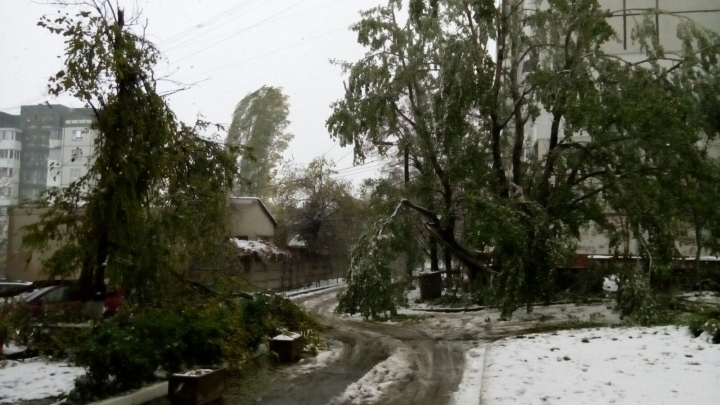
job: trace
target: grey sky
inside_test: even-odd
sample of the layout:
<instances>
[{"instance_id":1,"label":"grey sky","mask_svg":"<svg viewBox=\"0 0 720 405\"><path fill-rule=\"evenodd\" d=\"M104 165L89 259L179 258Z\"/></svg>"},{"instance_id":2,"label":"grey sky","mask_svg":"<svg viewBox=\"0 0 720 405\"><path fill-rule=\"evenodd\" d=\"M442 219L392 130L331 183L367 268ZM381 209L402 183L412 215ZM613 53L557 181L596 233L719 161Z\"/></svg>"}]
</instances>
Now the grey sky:
<instances>
[{"instance_id":1,"label":"grey sky","mask_svg":"<svg viewBox=\"0 0 720 405\"><path fill-rule=\"evenodd\" d=\"M339 68L330 64L329 59L356 60L365 52L356 42L356 35L347 28L360 19L358 11L376 6L385 0L118 0L121 5L132 11L141 6L143 19L148 21L147 35L164 52L170 65L162 61L157 70L159 74L171 72L171 78L186 82L200 82L195 87L170 97L171 106L183 121L191 123L199 113L212 122L229 123L234 106L245 95L263 85L282 86L291 101L290 130L296 136L286 155L301 163L307 163L314 157L325 153L336 160L340 169L352 166L351 149L334 146L323 124L331 111L329 105L342 96L342 76ZM44 96L47 78L62 68L63 39L37 26L37 22L43 14L57 14L58 7L25 0L1 0L0 11L2 62L0 66L0 111L18 113L20 104L57 103L78 107L82 105L69 98L52 99ZM342 171L341 176L355 179L373 174L371 169L376 163L360 168Z\"/></svg>"}]
</instances>

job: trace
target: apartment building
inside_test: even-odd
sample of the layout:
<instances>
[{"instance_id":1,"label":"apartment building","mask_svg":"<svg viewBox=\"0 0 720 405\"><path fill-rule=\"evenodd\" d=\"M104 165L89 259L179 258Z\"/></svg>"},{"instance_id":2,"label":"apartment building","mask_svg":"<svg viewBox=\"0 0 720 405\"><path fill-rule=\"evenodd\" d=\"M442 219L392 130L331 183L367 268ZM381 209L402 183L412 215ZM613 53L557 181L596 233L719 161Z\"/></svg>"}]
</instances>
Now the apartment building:
<instances>
[{"instance_id":1,"label":"apartment building","mask_svg":"<svg viewBox=\"0 0 720 405\"><path fill-rule=\"evenodd\" d=\"M87 162L93 155L95 132L91 130L92 114L90 109L80 108L72 108L61 105L30 105L21 107L20 115L0 113L0 215L6 215L8 206L17 204L25 200L37 198L45 189L52 187L65 187L87 173Z\"/></svg>"},{"instance_id":2,"label":"apartment building","mask_svg":"<svg viewBox=\"0 0 720 405\"><path fill-rule=\"evenodd\" d=\"M20 128L20 117L0 112L0 215L6 215L7 206L16 204L18 200L18 189L20 177L21 142L22 132Z\"/></svg>"}]
</instances>

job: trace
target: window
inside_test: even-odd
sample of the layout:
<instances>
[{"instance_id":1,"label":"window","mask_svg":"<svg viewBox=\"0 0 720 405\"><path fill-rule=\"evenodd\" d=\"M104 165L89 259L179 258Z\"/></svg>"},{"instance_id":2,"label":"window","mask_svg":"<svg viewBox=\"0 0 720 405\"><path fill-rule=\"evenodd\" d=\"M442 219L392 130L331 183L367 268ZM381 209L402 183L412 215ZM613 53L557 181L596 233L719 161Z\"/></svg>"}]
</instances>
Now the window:
<instances>
[{"instance_id":1,"label":"window","mask_svg":"<svg viewBox=\"0 0 720 405\"><path fill-rule=\"evenodd\" d=\"M0 216L7 216L7 206L1 206L0 209Z\"/></svg>"},{"instance_id":2,"label":"window","mask_svg":"<svg viewBox=\"0 0 720 405\"><path fill-rule=\"evenodd\" d=\"M72 159L78 159L82 157L83 155L83 151L81 150L83 149L77 148L72 151Z\"/></svg>"},{"instance_id":3,"label":"window","mask_svg":"<svg viewBox=\"0 0 720 405\"><path fill-rule=\"evenodd\" d=\"M1 139L4 140L8 140L11 133L10 131L2 131L2 135Z\"/></svg>"},{"instance_id":4,"label":"window","mask_svg":"<svg viewBox=\"0 0 720 405\"><path fill-rule=\"evenodd\" d=\"M8 158L9 154L9 150L7 149L0 149L0 158Z\"/></svg>"},{"instance_id":5,"label":"window","mask_svg":"<svg viewBox=\"0 0 720 405\"><path fill-rule=\"evenodd\" d=\"M56 129L54 129L50 131L50 139L54 140L58 140L62 139L61 131Z\"/></svg>"},{"instance_id":6,"label":"window","mask_svg":"<svg viewBox=\"0 0 720 405\"><path fill-rule=\"evenodd\" d=\"M80 178L81 174L81 169L77 168L73 168L71 169L70 170L70 176L71 180L76 180Z\"/></svg>"},{"instance_id":7,"label":"window","mask_svg":"<svg viewBox=\"0 0 720 405\"><path fill-rule=\"evenodd\" d=\"M9 198L10 196L11 198L12 191L12 187L0 187L0 196Z\"/></svg>"},{"instance_id":8,"label":"window","mask_svg":"<svg viewBox=\"0 0 720 405\"><path fill-rule=\"evenodd\" d=\"M10 149L12 150L9 150L9 158L12 159L14 158L14 150Z\"/></svg>"},{"instance_id":9,"label":"window","mask_svg":"<svg viewBox=\"0 0 720 405\"><path fill-rule=\"evenodd\" d=\"M21 154L21 152L19 151L15 151L15 158L16 160L20 160Z\"/></svg>"},{"instance_id":10,"label":"window","mask_svg":"<svg viewBox=\"0 0 720 405\"><path fill-rule=\"evenodd\" d=\"M62 159L61 158L61 149L59 148L54 148L49 150L49 159L58 160Z\"/></svg>"},{"instance_id":11,"label":"window","mask_svg":"<svg viewBox=\"0 0 720 405\"><path fill-rule=\"evenodd\" d=\"M82 140L83 138L83 131L81 130L73 130L73 135L72 139L75 140Z\"/></svg>"},{"instance_id":12,"label":"window","mask_svg":"<svg viewBox=\"0 0 720 405\"><path fill-rule=\"evenodd\" d=\"M4 177L2 178L8 177L12 177L13 175L13 169L11 168L0 168L0 177Z\"/></svg>"}]
</instances>

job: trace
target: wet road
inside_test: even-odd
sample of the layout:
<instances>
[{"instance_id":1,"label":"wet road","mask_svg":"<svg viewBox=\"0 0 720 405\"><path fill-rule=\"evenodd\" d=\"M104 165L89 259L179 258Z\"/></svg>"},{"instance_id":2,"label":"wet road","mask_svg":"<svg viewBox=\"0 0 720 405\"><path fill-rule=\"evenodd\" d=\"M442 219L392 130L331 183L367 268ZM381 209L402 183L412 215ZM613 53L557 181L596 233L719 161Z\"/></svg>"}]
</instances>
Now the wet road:
<instances>
[{"instance_id":1,"label":"wet road","mask_svg":"<svg viewBox=\"0 0 720 405\"><path fill-rule=\"evenodd\" d=\"M500 338L536 331L540 328L564 326L568 321L613 322L612 314L605 304L590 306L559 305L539 308L532 314L517 313L510 321L503 321L498 310L459 314L441 314L419 313L419 317L400 323L363 322L359 318L333 315L333 311L337 304L336 295L341 286L323 291L293 298L296 302L317 315L322 326L324 336L331 341L335 358L322 366L303 372L302 368L316 360L311 359L292 365L273 366L264 355L248 365L244 373L229 380L223 403L235 405L258 404L287 405L405 404L432 405L453 405L452 396L457 389L464 370L465 353L472 347L484 346Z\"/></svg>"},{"instance_id":2,"label":"wet road","mask_svg":"<svg viewBox=\"0 0 720 405\"><path fill-rule=\"evenodd\" d=\"M421 324L392 324L349 320L334 316L332 312L337 303L335 296L340 289L330 289L320 294L294 300L317 314L328 338L343 343L343 348L338 358L326 367L310 374L296 378L286 394L276 398L264 398L261 403L274 404L332 404L367 403L437 405L447 404L453 391L455 391L462 376L465 352L472 344L458 336L453 340L446 340L425 332ZM388 379L379 378L383 385L383 392L378 396L365 397L343 394L351 383L358 381L375 366L397 353L405 362L405 373L394 382L392 372Z\"/></svg>"}]
</instances>

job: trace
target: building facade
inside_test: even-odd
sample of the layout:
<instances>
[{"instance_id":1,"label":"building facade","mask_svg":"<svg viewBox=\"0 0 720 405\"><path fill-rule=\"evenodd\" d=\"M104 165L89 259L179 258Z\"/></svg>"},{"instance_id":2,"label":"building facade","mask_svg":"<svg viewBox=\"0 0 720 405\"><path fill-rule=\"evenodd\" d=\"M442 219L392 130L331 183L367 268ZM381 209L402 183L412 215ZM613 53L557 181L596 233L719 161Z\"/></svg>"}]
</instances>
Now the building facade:
<instances>
[{"instance_id":1,"label":"building facade","mask_svg":"<svg viewBox=\"0 0 720 405\"><path fill-rule=\"evenodd\" d=\"M18 203L18 189L20 178L21 154L22 144L21 146L22 131L20 128L20 117L0 112L0 215L7 215L7 206Z\"/></svg>"},{"instance_id":2,"label":"building facade","mask_svg":"<svg viewBox=\"0 0 720 405\"><path fill-rule=\"evenodd\" d=\"M0 113L0 215L6 215L8 206L36 198L45 190L52 187L65 187L87 173L87 165L93 154L95 132L90 129L92 122L92 114L90 109L80 108L71 108L61 105L30 105L21 107L20 115Z\"/></svg>"}]
</instances>

